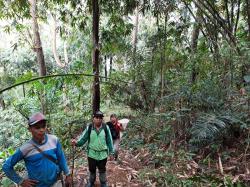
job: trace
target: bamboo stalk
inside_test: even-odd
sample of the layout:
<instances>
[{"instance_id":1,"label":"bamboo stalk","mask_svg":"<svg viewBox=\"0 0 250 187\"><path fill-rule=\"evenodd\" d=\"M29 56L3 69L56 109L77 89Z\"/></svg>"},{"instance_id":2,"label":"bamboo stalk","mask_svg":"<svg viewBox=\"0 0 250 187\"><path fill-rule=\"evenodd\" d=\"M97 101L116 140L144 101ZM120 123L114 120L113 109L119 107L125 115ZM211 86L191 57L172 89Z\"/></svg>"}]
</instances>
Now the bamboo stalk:
<instances>
[{"instance_id":1,"label":"bamboo stalk","mask_svg":"<svg viewBox=\"0 0 250 187\"><path fill-rule=\"evenodd\" d=\"M221 174L223 175L224 173L221 159L220 154L218 160L219 158L218 162L219 160L219 169Z\"/></svg>"}]
</instances>

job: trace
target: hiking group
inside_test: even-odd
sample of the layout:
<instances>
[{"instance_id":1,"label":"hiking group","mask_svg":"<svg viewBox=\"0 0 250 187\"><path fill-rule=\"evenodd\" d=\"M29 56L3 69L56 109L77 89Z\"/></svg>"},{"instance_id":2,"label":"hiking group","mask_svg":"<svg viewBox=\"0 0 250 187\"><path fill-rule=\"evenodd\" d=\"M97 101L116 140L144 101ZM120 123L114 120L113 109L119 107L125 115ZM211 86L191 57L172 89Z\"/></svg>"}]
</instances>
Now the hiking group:
<instances>
[{"instance_id":1,"label":"hiking group","mask_svg":"<svg viewBox=\"0 0 250 187\"><path fill-rule=\"evenodd\" d=\"M41 113L34 113L28 120L28 129L32 136L32 138L16 150L14 154L7 158L2 168L7 177L17 184L23 187L68 187L73 186L72 179L62 147L58 138L54 135L47 133L46 117ZM119 123L116 115L112 114L110 117L110 121L105 124L103 120L104 114L100 111L96 111L93 115L92 122L87 126L78 139L72 139L71 142L72 146L77 147L83 146L86 142L88 143L87 152L89 176L87 187L93 187L96 180L96 169L98 169L101 187L107 187L106 164L110 156L110 160L117 159L118 157L120 138L120 131L124 130L123 126ZM27 171L27 175L22 177L15 172L14 167L20 160L24 160L25 166ZM64 173L65 177L63 177L62 172Z\"/></svg>"}]
</instances>

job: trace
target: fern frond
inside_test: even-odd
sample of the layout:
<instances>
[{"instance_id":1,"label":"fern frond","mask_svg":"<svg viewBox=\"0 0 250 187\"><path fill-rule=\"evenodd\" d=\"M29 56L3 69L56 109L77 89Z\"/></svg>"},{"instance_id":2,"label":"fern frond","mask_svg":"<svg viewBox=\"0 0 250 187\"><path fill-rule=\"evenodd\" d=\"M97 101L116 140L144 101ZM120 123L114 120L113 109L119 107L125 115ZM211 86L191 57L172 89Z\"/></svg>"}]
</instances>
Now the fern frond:
<instances>
[{"instance_id":1,"label":"fern frond","mask_svg":"<svg viewBox=\"0 0 250 187\"><path fill-rule=\"evenodd\" d=\"M190 130L190 133L192 137L190 141L191 144L198 146L198 147L207 145L216 141L222 139L225 134L229 133L229 128L230 130L233 124L239 124L244 125L244 123L233 116L220 114L202 114L195 122Z\"/></svg>"}]
</instances>

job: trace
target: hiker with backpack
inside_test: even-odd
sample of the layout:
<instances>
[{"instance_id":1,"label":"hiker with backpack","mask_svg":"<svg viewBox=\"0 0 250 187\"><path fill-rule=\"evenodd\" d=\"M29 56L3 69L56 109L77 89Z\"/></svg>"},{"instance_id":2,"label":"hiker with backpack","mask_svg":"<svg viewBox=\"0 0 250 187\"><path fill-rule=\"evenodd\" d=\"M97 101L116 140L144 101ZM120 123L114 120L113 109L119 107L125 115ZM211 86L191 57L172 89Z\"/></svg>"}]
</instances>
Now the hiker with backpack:
<instances>
[{"instance_id":1,"label":"hiker with backpack","mask_svg":"<svg viewBox=\"0 0 250 187\"><path fill-rule=\"evenodd\" d=\"M28 129L32 135L32 139L31 139L15 151L15 153L7 159L4 163L2 168L6 175L10 179L17 184L23 187L34 187L32 186L41 187L61 187L65 185L70 187L71 183L71 178L70 174L64 154L60 143L57 137L53 135L47 134L46 120L44 115L41 113L36 113L28 119ZM24 160L28 175L28 176L23 178L16 173L14 167L20 160ZM61 172L63 171L66 176L65 184Z\"/></svg>"},{"instance_id":2,"label":"hiker with backpack","mask_svg":"<svg viewBox=\"0 0 250 187\"><path fill-rule=\"evenodd\" d=\"M93 122L87 126L83 132L78 140L74 139L73 138L71 142L73 146L75 146L79 147L83 145L87 142L88 142L87 156L88 156L89 178L88 182L87 187L94 187L94 185L96 178L96 168L98 168L99 172L99 178L101 185L101 187L107 187L106 170L106 165L109 154L112 161L114 152L112 138L109 127L104 123L103 124L103 120L104 114L100 111L98 111L93 114Z\"/></svg>"},{"instance_id":3,"label":"hiker with backpack","mask_svg":"<svg viewBox=\"0 0 250 187\"><path fill-rule=\"evenodd\" d=\"M110 121L106 123L109 127L111 132L113 143L115 153L114 157L115 155L115 160L117 160L119 151L119 146L121 139L120 140L121 136L120 138L120 132L124 130L124 129L121 123L118 122L118 118L117 118L116 114L111 114L110 117Z\"/></svg>"}]
</instances>

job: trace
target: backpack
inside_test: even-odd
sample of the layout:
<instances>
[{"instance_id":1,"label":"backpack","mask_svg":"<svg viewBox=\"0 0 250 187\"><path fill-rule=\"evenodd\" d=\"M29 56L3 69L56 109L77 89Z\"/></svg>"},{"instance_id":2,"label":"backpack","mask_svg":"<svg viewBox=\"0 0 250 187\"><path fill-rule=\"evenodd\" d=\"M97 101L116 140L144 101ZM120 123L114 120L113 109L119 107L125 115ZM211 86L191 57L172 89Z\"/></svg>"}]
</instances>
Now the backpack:
<instances>
[{"instance_id":1,"label":"backpack","mask_svg":"<svg viewBox=\"0 0 250 187\"><path fill-rule=\"evenodd\" d=\"M90 141L90 136L92 128L92 123L90 123L88 127L88 133L87 131L88 135L88 144ZM106 142L107 144L107 137L108 131L107 127L105 123L102 124L104 129Z\"/></svg>"},{"instance_id":2,"label":"backpack","mask_svg":"<svg viewBox=\"0 0 250 187\"><path fill-rule=\"evenodd\" d=\"M113 124L111 122L107 122L108 127L109 126L112 138L114 140L119 138L119 131L117 131Z\"/></svg>"}]
</instances>

